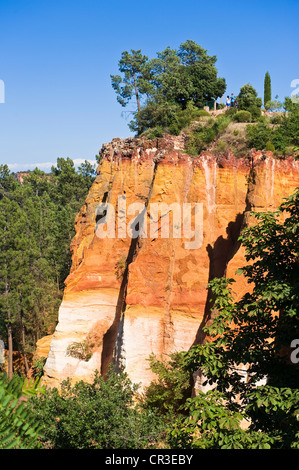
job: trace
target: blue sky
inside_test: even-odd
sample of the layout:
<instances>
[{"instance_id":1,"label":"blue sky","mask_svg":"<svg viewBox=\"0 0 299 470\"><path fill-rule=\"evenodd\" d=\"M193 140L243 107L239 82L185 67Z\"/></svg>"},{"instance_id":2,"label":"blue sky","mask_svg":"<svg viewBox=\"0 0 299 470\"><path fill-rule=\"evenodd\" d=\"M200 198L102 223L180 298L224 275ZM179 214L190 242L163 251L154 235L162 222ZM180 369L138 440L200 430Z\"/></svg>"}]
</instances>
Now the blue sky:
<instances>
[{"instance_id":1,"label":"blue sky","mask_svg":"<svg viewBox=\"0 0 299 470\"><path fill-rule=\"evenodd\" d=\"M118 73L117 65L123 50L140 49L149 57L153 57L168 46L176 48L187 39L192 39L218 58L217 65L219 76L226 77L228 93L238 93L241 86L246 83L251 83L263 97L264 72L269 71L272 79L272 96L278 95L281 100L292 93L291 81L299 77L298 62L298 28L299 0L274 0L242 2L238 1L164 0L139 1L63 0L0 0L0 79L5 83L5 103L0 103L0 163L7 163L14 172L37 166L46 170L60 157L69 157L76 162L83 160L93 160L104 142L109 142L113 137L129 137L128 121L122 115L124 109L117 103L115 94L111 86L110 75Z\"/></svg>"}]
</instances>

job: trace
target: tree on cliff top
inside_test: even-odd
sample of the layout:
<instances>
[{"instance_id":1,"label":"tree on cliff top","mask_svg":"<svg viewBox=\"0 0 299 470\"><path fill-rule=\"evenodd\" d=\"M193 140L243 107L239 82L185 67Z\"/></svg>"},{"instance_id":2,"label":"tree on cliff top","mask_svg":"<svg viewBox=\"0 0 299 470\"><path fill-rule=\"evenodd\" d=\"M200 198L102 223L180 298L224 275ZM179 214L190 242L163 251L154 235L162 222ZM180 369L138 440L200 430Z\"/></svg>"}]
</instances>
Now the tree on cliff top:
<instances>
[{"instance_id":1,"label":"tree on cliff top","mask_svg":"<svg viewBox=\"0 0 299 470\"><path fill-rule=\"evenodd\" d=\"M268 106L268 105L271 101L271 78L269 72L266 72L264 80L264 105L267 110Z\"/></svg>"},{"instance_id":2,"label":"tree on cliff top","mask_svg":"<svg viewBox=\"0 0 299 470\"><path fill-rule=\"evenodd\" d=\"M137 110L134 114L134 118L129 127L139 134L145 130L159 125L166 130L176 119L176 114L187 107L188 103L192 103L196 108L202 108L208 101L215 100L225 92L226 86L225 79L217 77L216 56L208 56L207 51L193 41L187 40L176 50L167 47L164 51L157 53L157 57L150 60L139 51L123 52L119 65L119 69L122 75L111 75L112 85L117 94L117 99L124 108L135 94L137 105ZM145 98L143 104L140 99L141 95Z\"/></svg>"},{"instance_id":3,"label":"tree on cliff top","mask_svg":"<svg viewBox=\"0 0 299 470\"><path fill-rule=\"evenodd\" d=\"M111 75L112 86L117 95L117 100L124 108L134 95L136 99L137 109L138 113L141 109L140 96L144 91L143 73L145 69L145 65L148 60L148 57L141 54L141 50L131 50L131 55L128 51L124 51L119 62L119 69L123 76L117 75Z\"/></svg>"}]
</instances>

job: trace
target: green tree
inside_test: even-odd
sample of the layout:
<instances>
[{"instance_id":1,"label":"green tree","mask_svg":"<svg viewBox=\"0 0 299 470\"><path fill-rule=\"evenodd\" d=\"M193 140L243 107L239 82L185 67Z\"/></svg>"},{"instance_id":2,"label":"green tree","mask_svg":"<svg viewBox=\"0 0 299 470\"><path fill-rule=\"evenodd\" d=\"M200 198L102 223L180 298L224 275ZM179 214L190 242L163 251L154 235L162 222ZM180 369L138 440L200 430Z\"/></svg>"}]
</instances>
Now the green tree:
<instances>
[{"instance_id":1,"label":"green tree","mask_svg":"<svg viewBox=\"0 0 299 470\"><path fill-rule=\"evenodd\" d=\"M76 172L72 159L58 159L57 165L49 175L37 169L27 174L21 184L5 165L0 165L0 334L8 350L8 372L11 379L13 372L13 351L20 351L24 360L25 372L29 371L30 363L36 342L41 336L52 333L57 321L57 314L63 291L65 279L69 272L71 263L70 242L74 235L74 225L75 217L79 210L94 179L94 170L88 162L83 163Z\"/></svg>"},{"instance_id":2,"label":"green tree","mask_svg":"<svg viewBox=\"0 0 299 470\"><path fill-rule=\"evenodd\" d=\"M140 96L145 90L145 83L143 80L143 74L148 57L143 55L140 50L131 50L131 53L124 51L121 56L118 66L122 76L118 75L110 75L113 89L114 89L117 95L117 100L124 108L134 95L136 99L137 111L138 113L141 109Z\"/></svg>"},{"instance_id":3,"label":"green tree","mask_svg":"<svg viewBox=\"0 0 299 470\"><path fill-rule=\"evenodd\" d=\"M232 279L216 279L210 283L215 301L213 308L218 314L212 324L204 329L210 338L209 342L193 347L186 355L186 364L194 371L199 369L214 391L209 394L215 397L221 395L221 405L224 409L223 413L240 413L240 417L246 420L249 426L241 442L242 447L264 446L274 448L299 448L298 405L299 391L298 366L290 360L292 340L298 337L299 329L299 256L299 189L294 194L285 201L275 213L255 213L257 222L254 226L244 229L240 239L246 250L246 259L249 264L240 270L253 287L252 292L247 292L240 301L234 303L231 288ZM212 447L222 447L223 435L218 426L219 411L209 413L210 429L214 436ZM192 419L196 419L196 430L200 434L205 432L202 403L201 409L193 414ZM225 446L234 448L235 432L241 433L237 426L230 436L226 435ZM193 443L194 428L188 436ZM240 370L246 368L247 381ZM180 436L180 432L176 432L176 437ZM183 426L178 428L185 432Z\"/></svg>"},{"instance_id":4,"label":"green tree","mask_svg":"<svg viewBox=\"0 0 299 470\"><path fill-rule=\"evenodd\" d=\"M269 72L266 72L264 80L264 106L267 110L268 104L272 99L271 94L271 78Z\"/></svg>"},{"instance_id":5,"label":"green tree","mask_svg":"<svg viewBox=\"0 0 299 470\"><path fill-rule=\"evenodd\" d=\"M167 47L164 51L157 53L157 57L149 60L138 51L132 51L134 54L123 53L122 59L119 64L121 70L124 74L124 78L118 75L112 76L112 85L116 92L121 105L125 106L135 93L137 101L137 112L128 127L140 134L148 129L159 128L162 133L166 129L170 132L176 133L180 130L178 113L183 110L191 103L197 108L201 108L209 101L214 100L223 95L226 88L226 79L217 77L216 56L208 56L207 51L193 41L187 40L176 50ZM145 95L146 99L141 104L139 94ZM135 66L135 56L137 56L137 65Z\"/></svg>"},{"instance_id":6,"label":"green tree","mask_svg":"<svg viewBox=\"0 0 299 470\"><path fill-rule=\"evenodd\" d=\"M168 415L170 420L179 413L182 413L187 398L191 395L192 383L192 378L189 370L185 369L183 363L184 357L179 352L171 355L171 359L167 362L159 360L152 355L149 359L150 367L153 373L156 375L157 379L151 382L151 384L147 387L144 398L144 404L145 408L153 408L158 410L159 414Z\"/></svg>"},{"instance_id":7,"label":"green tree","mask_svg":"<svg viewBox=\"0 0 299 470\"><path fill-rule=\"evenodd\" d=\"M246 84L241 87L238 97L237 96L238 108L241 110L246 110L251 112L252 118L256 119L261 116L261 112L262 100L258 96L257 92L253 86L249 84Z\"/></svg>"},{"instance_id":8,"label":"green tree","mask_svg":"<svg viewBox=\"0 0 299 470\"><path fill-rule=\"evenodd\" d=\"M42 446L54 449L120 449L139 449L153 447L163 436L161 419L151 410L143 411L134 399L137 389L124 373L116 374L110 369L106 379L96 374L92 384L81 381L72 386L69 380L62 382L60 389L49 389L40 397L32 398L29 403L30 410L35 416L37 421L43 423L42 431L43 437L41 442Z\"/></svg>"}]
</instances>

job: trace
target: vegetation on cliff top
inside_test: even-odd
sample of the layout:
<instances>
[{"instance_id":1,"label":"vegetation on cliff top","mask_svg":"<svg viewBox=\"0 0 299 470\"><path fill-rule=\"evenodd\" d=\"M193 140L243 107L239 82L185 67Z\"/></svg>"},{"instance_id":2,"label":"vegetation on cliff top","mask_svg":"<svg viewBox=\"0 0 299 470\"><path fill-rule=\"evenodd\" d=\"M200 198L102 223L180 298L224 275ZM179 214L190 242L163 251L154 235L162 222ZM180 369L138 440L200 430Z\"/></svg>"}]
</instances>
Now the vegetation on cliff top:
<instances>
[{"instance_id":1,"label":"vegetation on cliff top","mask_svg":"<svg viewBox=\"0 0 299 470\"><path fill-rule=\"evenodd\" d=\"M230 123L251 123L246 133L242 133L243 142L231 149L237 156L245 156L252 147L258 150L271 150L278 156L296 155L298 150L299 106L291 102L290 98L286 98L284 104L271 100L271 81L270 74L266 72L264 84L264 105L267 110L284 111L271 118L262 115L261 109L263 103L254 87L248 83L242 86L236 99L237 106L227 110L223 109L224 116L220 115L219 120L212 117L210 113L202 109L205 105L209 106L225 93L226 87L225 79L217 77L216 56L208 56L207 51L193 41L187 40L181 44L177 51L168 47L163 51L157 53L157 57L150 59L139 50L124 51L118 64L121 75L111 75L112 86L116 93L118 102L125 108L135 97L136 103L136 110L128 112L134 116L129 125L131 130L149 139L160 137L164 134L178 135L183 131L187 137L185 150L191 155L197 155L213 146L217 152L228 150L221 137ZM225 107L217 104L217 108Z\"/></svg>"},{"instance_id":2,"label":"vegetation on cliff top","mask_svg":"<svg viewBox=\"0 0 299 470\"><path fill-rule=\"evenodd\" d=\"M190 103L197 109L201 109L209 102L213 101L222 96L226 89L225 79L217 77L216 56L209 56L206 50L191 40L187 40L179 46L178 51L167 47L163 52L158 52L156 58L150 59L142 54L140 50L128 52L124 51L119 62L119 69L122 75L111 75L112 85L117 95L118 102L125 108L132 98L136 97L136 109L133 113L133 119L129 125L130 129L140 134L149 129L158 128L166 129L170 128L174 133L179 132L179 126L180 120L188 119L188 112L184 112Z\"/></svg>"}]
</instances>

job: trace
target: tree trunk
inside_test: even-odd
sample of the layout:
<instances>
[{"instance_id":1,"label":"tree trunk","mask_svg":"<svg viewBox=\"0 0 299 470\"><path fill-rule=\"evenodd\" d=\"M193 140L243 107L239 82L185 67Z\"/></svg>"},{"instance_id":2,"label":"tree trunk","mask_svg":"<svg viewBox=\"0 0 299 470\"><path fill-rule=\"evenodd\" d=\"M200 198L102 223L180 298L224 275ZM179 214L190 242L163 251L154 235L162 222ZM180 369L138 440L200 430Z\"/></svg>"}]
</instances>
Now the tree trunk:
<instances>
[{"instance_id":1,"label":"tree trunk","mask_svg":"<svg viewBox=\"0 0 299 470\"><path fill-rule=\"evenodd\" d=\"M10 319L10 313L9 311L7 315L8 317L7 331L8 339L8 377L11 381L13 374L13 342L12 329Z\"/></svg>"},{"instance_id":2,"label":"tree trunk","mask_svg":"<svg viewBox=\"0 0 299 470\"><path fill-rule=\"evenodd\" d=\"M139 113L140 111L140 102L138 90L137 85L136 76L135 73L133 78L134 80L134 85L135 93L137 104L137 109Z\"/></svg>"},{"instance_id":3,"label":"tree trunk","mask_svg":"<svg viewBox=\"0 0 299 470\"><path fill-rule=\"evenodd\" d=\"M25 329L23 321L23 315L21 311L20 321L21 319L21 329L22 345L24 361L26 373L27 376L29 372L29 366L26 351L25 331Z\"/></svg>"}]
</instances>

